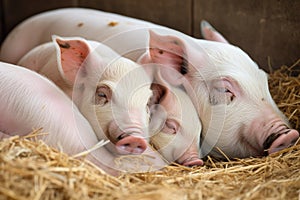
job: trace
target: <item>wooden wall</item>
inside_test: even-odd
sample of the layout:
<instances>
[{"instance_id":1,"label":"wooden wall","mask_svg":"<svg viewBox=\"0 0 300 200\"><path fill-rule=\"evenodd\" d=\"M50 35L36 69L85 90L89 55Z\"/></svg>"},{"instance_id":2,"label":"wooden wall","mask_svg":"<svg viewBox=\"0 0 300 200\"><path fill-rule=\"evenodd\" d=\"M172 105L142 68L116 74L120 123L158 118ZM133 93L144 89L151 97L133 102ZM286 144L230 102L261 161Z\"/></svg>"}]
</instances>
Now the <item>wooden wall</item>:
<instances>
[{"instance_id":1,"label":"wooden wall","mask_svg":"<svg viewBox=\"0 0 300 200\"><path fill-rule=\"evenodd\" d=\"M206 19L232 43L242 48L263 68L268 70L268 62L275 68L284 64L291 65L300 59L300 0L246 0L242 1L238 0L161 0L157 1L141 0L48 0L44 1L38 0L0 0L0 41L2 41L11 29L23 20L32 15L48 10L65 7L87 7L121 14L150 21L156 23L167 26L198 38L200 37L199 26L201 20Z\"/></svg>"}]
</instances>

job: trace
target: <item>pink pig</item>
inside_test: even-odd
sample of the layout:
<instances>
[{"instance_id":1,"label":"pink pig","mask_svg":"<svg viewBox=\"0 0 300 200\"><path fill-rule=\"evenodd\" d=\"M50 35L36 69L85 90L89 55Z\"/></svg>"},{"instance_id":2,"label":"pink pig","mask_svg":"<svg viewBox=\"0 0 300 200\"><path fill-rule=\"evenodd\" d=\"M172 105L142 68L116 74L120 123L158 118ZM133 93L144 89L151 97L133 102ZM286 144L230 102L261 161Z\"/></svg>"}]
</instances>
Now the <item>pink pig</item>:
<instances>
[{"instance_id":1,"label":"pink pig","mask_svg":"<svg viewBox=\"0 0 300 200\"><path fill-rule=\"evenodd\" d=\"M189 94L196 93L197 98L192 99L203 125L202 138L202 152L205 156L213 148L212 155L222 156L215 147L219 147L228 157L239 157L258 156L274 152L292 145L299 137L298 131L290 128L286 119L276 106L269 92L266 73L259 69L247 54L240 49L229 44L196 39L166 28L143 21L88 9L76 9L63 9L47 12L33 17L18 26L4 41L1 52L1 59L11 62L17 62L24 54L35 46L49 40L51 34L70 36L76 35L103 42L122 55L125 54L143 64L155 63L164 65L161 71L162 78L173 85L183 85ZM170 68L181 73L170 73ZM130 54L132 52L138 52L134 56ZM24 44L17 49L13 47ZM36 35L32 38L33 29ZM155 30L148 34L150 29ZM183 78L189 82L183 82Z\"/></svg>"},{"instance_id":2,"label":"pink pig","mask_svg":"<svg viewBox=\"0 0 300 200\"><path fill-rule=\"evenodd\" d=\"M67 94L75 103L81 112L91 124L97 136L106 135L114 145L109 145L112 152L125 154L130 153L139 154L146 150L147 146L148 132L147 128L149 115L147 107L148 100L152 94L150 87L151 82L147 75L141 67L135 63L127 59L120 57L109 48L97 42L88 42L81 38L65 38L53 37L53 42L43 45L40 50L35 51L22 59L19 63L19 65L25 66L47 76ZM33 59L32 55L36 56Z\"/></svg>"}]
</instances>

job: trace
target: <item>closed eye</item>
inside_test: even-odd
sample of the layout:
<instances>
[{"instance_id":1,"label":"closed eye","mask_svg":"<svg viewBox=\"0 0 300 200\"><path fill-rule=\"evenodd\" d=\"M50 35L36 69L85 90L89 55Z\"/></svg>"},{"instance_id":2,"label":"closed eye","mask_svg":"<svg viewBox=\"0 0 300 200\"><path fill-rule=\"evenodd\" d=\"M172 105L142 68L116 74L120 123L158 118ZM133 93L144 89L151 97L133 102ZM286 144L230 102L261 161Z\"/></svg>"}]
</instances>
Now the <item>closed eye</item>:
<instances>
[{"instance_id":1,"label":"closed eye","mask_svg":"<svg viewBox=\"0 0 300 200\"><path fill-rule=\"evenodd\" d=\"M108 86L100 86L98 87L97 88L95 94L95 104L101 106L103 106L109 102L111 98L112 91L111 90Z\"/></svg>"},{"instance_id":2,"label":"closed eye","mask_svg":"<svg viewBox=\"0 0 300 200\"><path fill-rule=\"evenodd\" d=\"M229 89L225 88L215 88L218 92L225 93L229 92L230 94L231 92Z\"/></svg>"}]
</instances>

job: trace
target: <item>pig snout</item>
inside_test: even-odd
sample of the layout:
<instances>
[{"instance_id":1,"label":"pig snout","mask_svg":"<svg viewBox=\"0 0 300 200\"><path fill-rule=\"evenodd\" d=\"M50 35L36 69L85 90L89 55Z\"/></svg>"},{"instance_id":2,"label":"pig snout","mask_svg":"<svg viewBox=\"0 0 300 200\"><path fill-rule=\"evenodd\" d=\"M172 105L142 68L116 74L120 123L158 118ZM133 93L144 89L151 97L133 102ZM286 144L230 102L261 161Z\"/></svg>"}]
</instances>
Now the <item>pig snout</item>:
<instances>
[{"instance_id":1,"label":"pig snout","mask_svg":"<svg viewBox=\"0 0 300 200\"><path fill-rule=\"evenodd\" d=\"M289 147L296 143L296 142L299 138L299 133L297 130L285 128L284 129L276 133L273 133L269 135L263 144L264 150L265 150L267 154L271 154L277 152L281 150Z\"/></svg>"},{"instance_id":2,"label":"pig snout","mask_svg":"<svg viewBox=\"0 0 300 200\"><path fill-rule=\"evenodd\" d=\"M118 137L119 139L120 140L115 143L117 150L120 154L139 154L143 153L146 149L147 147L147 143L144 138L132 135L128 135L124 134L126 135L122 137L123 136Z\"/></svg>"},{"instance_id":3,"label":"pig snout","mask_svg":"<svg viewBox=\"0 0 300 200\"><path fill-rule=\"evenodd\" d=\"M144 152L147 148L147 143L144 132L140 127L142 126L140 125L133 126L135 125L133 125L129 127L127 126L123 127L114 120L110 123L108 131L108 137L113 144L114 142L116 152L120 154L140 154Z\"/></svg>"},{"instance_id":4,"label":"pig snout","mask_svg":"<svg viewBox=\"0 0 300 200\"><path fill-rule=\"evenodd\" d=\"M192 145L192 146L188 148L186 152L175 161L179 163L180 164L186 166L201 166L205 163L199 158L199 154L197 149L195 145Z\"/></svg>"}]
</instances>

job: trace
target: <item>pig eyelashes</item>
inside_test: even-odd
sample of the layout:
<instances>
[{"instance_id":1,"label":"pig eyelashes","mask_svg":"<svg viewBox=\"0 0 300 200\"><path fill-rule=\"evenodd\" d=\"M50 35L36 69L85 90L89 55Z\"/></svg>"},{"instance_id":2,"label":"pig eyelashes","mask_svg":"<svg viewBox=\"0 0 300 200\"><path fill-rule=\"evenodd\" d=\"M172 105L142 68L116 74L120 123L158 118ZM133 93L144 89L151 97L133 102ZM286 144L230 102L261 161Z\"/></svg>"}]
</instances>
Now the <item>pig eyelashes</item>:
<instances>
[{"instance_id":1,"label":"pig eyelashes","mask_svg":"<svg viewBox=\"0 0 300 200\"><path fill-rule=\"evenodd\" d=\"M210 103L213 105L224 103L228 105L230 103L235 99L237 91L239 90L239 86L234 83L233 81L226 78L220 78L222 79L213 80L209 96L210 100Z\"/></svg>"},{"instance_id":2,"label":"pig eyelashes","mask_svg":"<svg viewBox=\"0 0 300 200\"><path fill-rule=\"evenodd\" d=\"M235 97L234 95L229 89L225 88L220 88L216 87L218 88L212 88L209 95L209 101L211 105L226 104L228 105L229 104L233 101Z\"/></svg>"},{"instance_id":3,"label":"pig eyelashes","mask_svg":"<svg viewBox=\"0 0 300 200\"><path fill-rule=\"evenodd\" d=\"M167 119L164 126L162 130L162 132L167 134L171 134L175 135L178 132L179 128L179 123L174 120L170 119Z\"/></svg>"},{"instance_id":4,"label":"pig eyelashes","mask_svg":"<svg viewBox=\"0 0 300 200\"><path fill-rule=\"evenodd\" d=\"M103 106L108 103L111 99L112 92L111 89L107 86L98 86L96 90L95 97L95 104L98 105Z\"/></svg>"}]
</instances>

